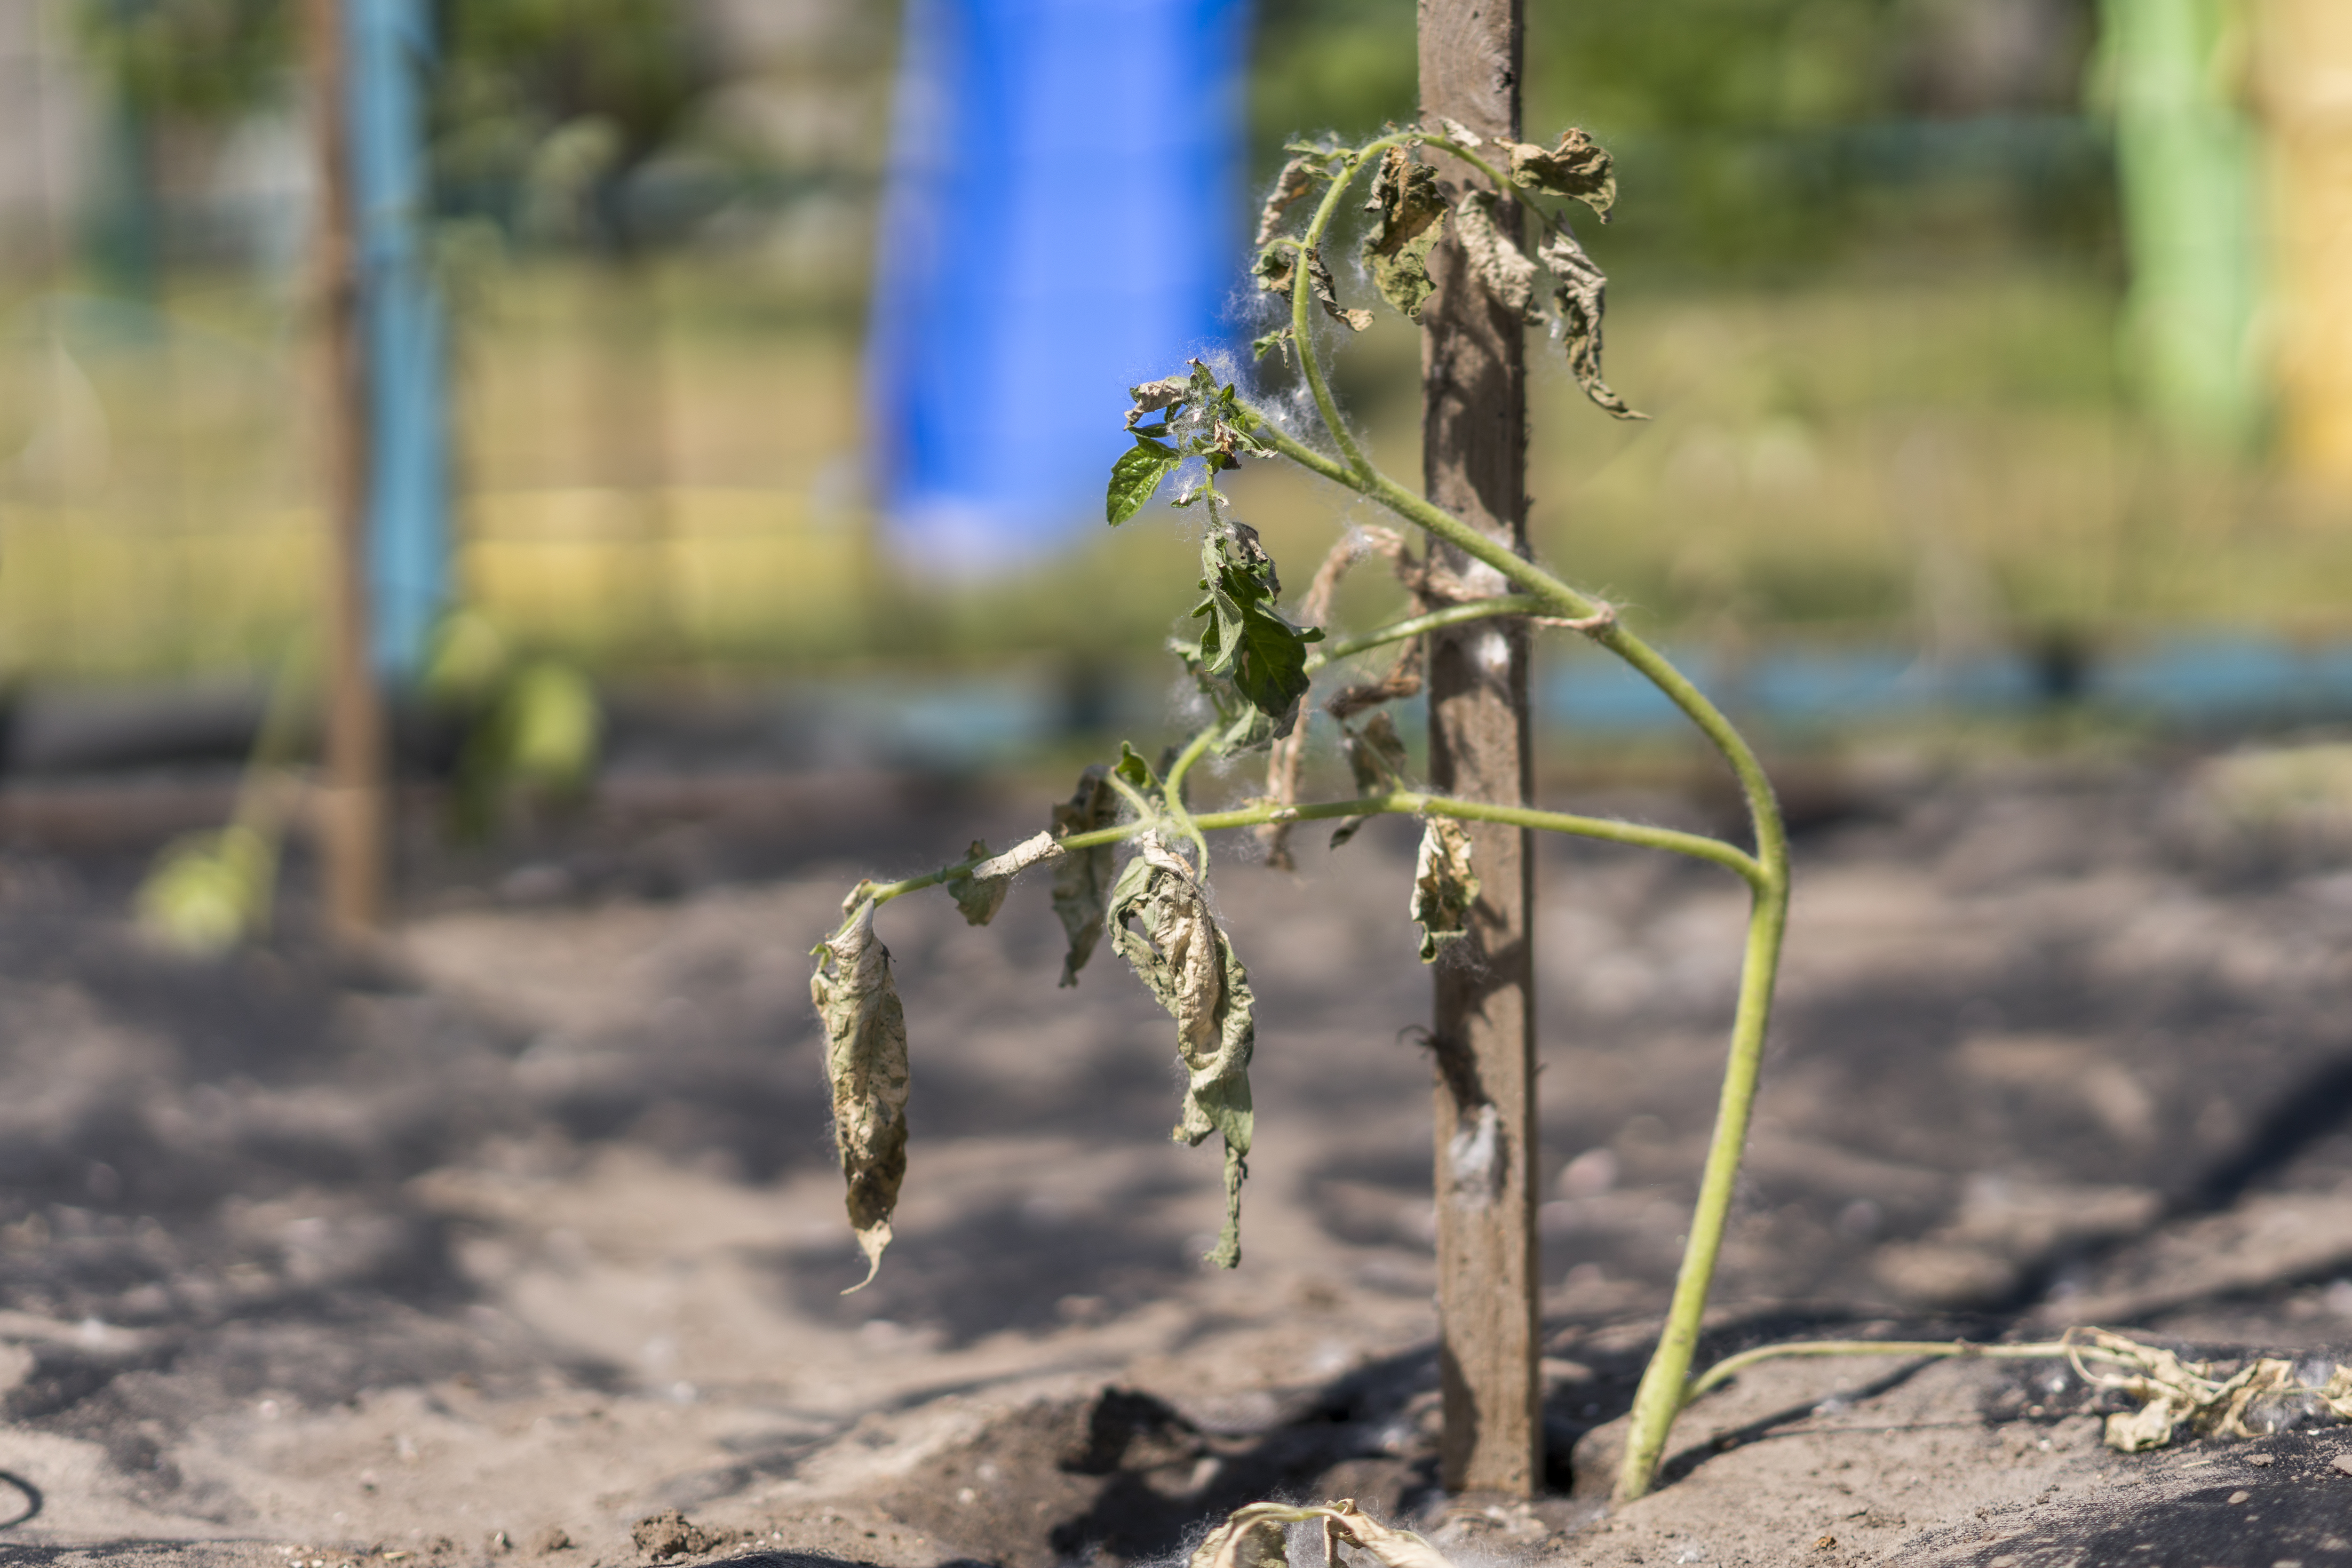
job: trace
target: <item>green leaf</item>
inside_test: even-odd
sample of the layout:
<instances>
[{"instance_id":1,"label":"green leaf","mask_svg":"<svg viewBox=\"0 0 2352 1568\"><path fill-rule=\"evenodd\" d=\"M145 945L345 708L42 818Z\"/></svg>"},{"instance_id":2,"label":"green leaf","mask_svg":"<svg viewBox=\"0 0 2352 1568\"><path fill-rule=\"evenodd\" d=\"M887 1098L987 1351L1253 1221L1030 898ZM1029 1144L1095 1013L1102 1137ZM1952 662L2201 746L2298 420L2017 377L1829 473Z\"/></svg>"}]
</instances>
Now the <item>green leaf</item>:
<instances>
[{"instance_id":1,"label":"green leaf","mask_svg":"<svg viewBox=\"0 0 2352 1568\"><path fill-rule=\"evenodd\" d=\"M1294 328L1286 326L1277 331L1265 334L1254 340L1252 345L1254 358L1262 360L1267 353L1279 349L1285 363L1288 363L1294 340Z\"/></svg>"},{"instance_id":2,"label":"green leaf","mask_svg":"<svg viewBox=\"0 0 2352 1568\"><path fill-rule=\"evenodd\" d=\"M1205 534L1202 547L1203 598L1192 615L1207 621L1196 648L1202 673L1228 679L1243 698L1275 724L1270 740L1286 735L1295 722L1298 705L1312 683L1305 668L1307 645L1322 639L1320 628L1299 628L1275 608L1281 591L1273 560L1248 525L1231 521Z\"/></svg>"},{"instance_id":3,"label":"green leaf","mask_svg":"<svg viewBox=\"0 0 2352 1568\"><path fill-rule=\"evenodd\" d=\"M1586 203L1604 223L1609 221L1617 192L1611 154L1580 129L1572 127L1563 132L1558 147L1548 150L1537 144L1507 142L1511 183L1530 191L1578 199Z\"/></svg>"},{"instance_id":4,"label":"green leaf","mask_svg":"<svg viewBox=\"0 0 2352 1568\"><path fill-rule=\"evenodd\" d=\"M1104 931L1108 893L1116 872L1115 847L1104 845L1066 855L1056 863L1052 895L1053 907L1064 928L1068 946L1059 985L1073 986ZM1050 824L1056 838L1113 826L1118 818L1119 798L1100 764L1086 769L1070 801L1053 807Z\"/></svg>"},{"instance_id":5,"label":"green leaf","mask_svg":"<svg viewBox=\"0 0 2352 1568\"><path fill-rule=\"evenodd\" d=\"M1150 437L1138 435L1135 446L1114 464L1107 494L1106 521L1114 528L1135 515L1146 504L1163 480L1183 460L1181 453Z\"/></svg>"},{"instance_id":6,"label":"green leaf","mask_svg":"<svg viewBox=\"0 0 2352 1568\"><path fill-rule=\"evenodd\" d=\"M141 924L169 945L190 954L216 958L268 929L278 863L278 847L274 836L247 826L233 825L220 830L189 835L170 844L137 891L134 901Z\"/></svg>"},{"instance_id":7,"label":"green leaf","mask_svg":"<svg viewBox=\"0 0 2352 1568\"><path fill-rule=\"evenodd\" d=\"M1482 890L1472 863L1472 844L1465 827L1454 818L1429 816L1417 856L1411 914L1423 930L1419 952L1423 963L1433 963L1444 948L1466 935L1466 918Z\"/></svg>"},{"instance_id":8,"label":"green leaf","mask_svg":"<svg viewBox=\"0 0 2352 1568\"><path fill-rule=\"evenodd\" d=\"M1227 1215L1217 1245L1207 1259L1228 1269L1239 1265L1239 1199L1255 1124L1247 1069L1254 1047L1253 996L1245 970L1211 912L1206 897L1189 866L1147 829L1112 891L1107 924L1114 943L1177 1024L1177 1046L1187 1083L1174 1140L1195 1147L1213 1132L1223 1138Z\"/></svg>"},{"instance_id":9,"label":"green leaf","mask_svg":"<svg viewBox=\"0 0 2352 1568\"><path fill-rule=\"evenodd\" d=\"M1364 253L1375 283L1384 299L1412 320L1434 288L1427 273L1426 257L1441 237L1446 205L1433 169L1412 160L1402 147L1391 148L1384 156L1365 207L1379 216L1365 243Z\"/></svg>"},{"instance_id":10,"label":"green leaf","mask_svg":"<svg viewBox=\"0 0 2352 1568\"><path fill-rule=\"evenodd\" d=\"M1157 772L1124 740L1121 744L1121 757L1113 770L1117 776L1128 783L1148 800L1159 800L1164 794Z\"/></svg>"},{"instance_id":11,"label":"green leaf","mask_svg":"<svg viewBox=\"0 0 2352 1568\"><path fill-rule=\"evenodd\" d=\"M1539 247L1538 255L1555 279L1554 301L1559 313L1570 370L1590 399L1620 419L1639 420L1648 417L1628 405L1608 384L1602 375L1601 358L1606 277L1563 224Z\"/></svg>"},{"instance_id":12,"label":"green leaf","mask_svg":"<svg viewBox=\"0 0 2352 1568\"><path fill-rule=\"evenodd\" d=\"M1461 241L1465 259L1496 301L1530 322L1541 319L1533 310L1533 293L1538 269L1511 238L1504 234L1496 223L1495 198L1491 193L1477 191L1466 195L1455 210L1456 233Z\"/></svg>"},{"instance_id":13,"label":"green leaf","mask_svg":"<svg viewBox=\"0 0 2352 1568\"><path fill-rule=\"evenodd\" d=\"M831 1090L836 1146L845 1181L847 1214L868 1265L866 1276L852 1291L871 1282L892 1236L890 1223L906 1170L907 1131L904 1113L909 1089L907 1033L887 950L874 936L874 902L864 900L838 933L820 945L811 994L827 1037L825 1068Z\"/></svg>"}]
</instances>

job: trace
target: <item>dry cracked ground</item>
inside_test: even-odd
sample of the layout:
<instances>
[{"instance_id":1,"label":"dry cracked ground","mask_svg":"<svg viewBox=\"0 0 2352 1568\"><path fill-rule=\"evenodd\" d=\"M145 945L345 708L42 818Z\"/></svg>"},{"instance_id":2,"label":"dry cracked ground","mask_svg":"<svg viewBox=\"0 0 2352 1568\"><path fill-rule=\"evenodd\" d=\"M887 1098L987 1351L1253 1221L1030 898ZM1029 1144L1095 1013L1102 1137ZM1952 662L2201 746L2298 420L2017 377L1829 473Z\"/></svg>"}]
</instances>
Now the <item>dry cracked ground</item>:
<instances>
[{"instance_id":1,"label":"dry cracked ground","mask_svg":"<svg viewBox=\"0 0 2352 1568\"><path fill-rule=\"evenodd\" d=\"M122 917L140 855L47 847L21 816L0 872L0 1563L868 1563L892 1568L1166 1561L1217 1511L1259 1496L1352 1496L1486 1562L1979 1564L2352 1562L2352 1449L2325 1429L2126 1458L2099 1448L2087 1391L2063 1371L1878 1360L1772 1365L1707 1398L1678 1427L1669 1486L1611 1517L1586 1496L1663 1305L1711 1111L1738 953L1741 891L1710 868L1590 846L1547 846L1541 905L1546 1387L1555 1493L1531 1507L1452 1505L1434 1494L1425 983L1404 914L1411 828L1384 823L1287 876L1229 857L1218 897L1262 1001L1244 1266L1224 1275L1195 1263L1220 1215L1215 1155L1173 1147L1170 1026L1108 952L1059 992L1060 933L1036 885L980 931L935 896L885 910L915 1047L914 1145L896 1247L861 1294L831 1158L805 954L848 884L1034 831L1050 791L814 774L621 800L540 839L526 863L428 862L395 942L362 958L326 951L296 906L271 944L213 964L157 952ZM2326 1349L2352 1325L2352 831L2305 754L1822 766L1810 784L1782 1006L1708 1348L1786 1337L2027 1335L2091 1321L2199 1347ZM1557 800L1704 826L1712 806L1675 792L1561 788Z\"/></svg>"}]
</instances>

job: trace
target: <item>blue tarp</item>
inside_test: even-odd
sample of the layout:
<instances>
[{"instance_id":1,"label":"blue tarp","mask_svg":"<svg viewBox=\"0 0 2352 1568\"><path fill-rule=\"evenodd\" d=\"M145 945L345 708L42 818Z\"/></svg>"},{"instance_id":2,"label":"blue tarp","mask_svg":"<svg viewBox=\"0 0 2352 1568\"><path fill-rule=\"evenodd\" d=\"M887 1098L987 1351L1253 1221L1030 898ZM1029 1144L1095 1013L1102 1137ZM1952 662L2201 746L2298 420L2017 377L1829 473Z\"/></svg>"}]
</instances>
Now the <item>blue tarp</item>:
<instances>
[{"instance_id":1,"label":"blue tarp","mask_svg":"<svg viewBox=\"0 0 2352 1568\"><path fill-rule=\"evenodd\" d=\"M878 496L901 559L948 574L1019 563L1100 521L1108 469L1130 442L1120 431L1128 384L1179 371L1187 356L1223 342L1223 306L1241 272L1238 224L1247 0L908 0L888 184L879 235L868 374L869 428Z\"/></svg>"},{"instance_id":2,"label":"blue tarp","mask_svg":"<svg viewBox=\"0 0 2352 1568\"><path fill-rule=\"evenodd\" d=\"M430 201L422 94L433 50L431 7L426 0L349 0L344 9L350 72L351 169L361 263L362 327L369 405L368 538L373 654L379 672L397 682L421 671L431 632L447 595L447 434L445 413L446 325L425 246Z\"/></svg>"}]
</instances>

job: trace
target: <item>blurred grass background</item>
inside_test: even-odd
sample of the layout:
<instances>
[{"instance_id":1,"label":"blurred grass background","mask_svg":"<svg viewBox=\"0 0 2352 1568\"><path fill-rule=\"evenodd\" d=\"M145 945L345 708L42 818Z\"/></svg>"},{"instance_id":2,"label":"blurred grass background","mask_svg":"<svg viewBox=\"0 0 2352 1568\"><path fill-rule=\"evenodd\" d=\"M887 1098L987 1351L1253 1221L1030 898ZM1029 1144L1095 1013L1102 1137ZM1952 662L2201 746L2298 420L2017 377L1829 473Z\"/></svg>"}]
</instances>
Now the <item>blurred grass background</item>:
<instances>
[{"instance_id":1,"label":"blurred grass background","mask_svg":"<svg viewBox=\"0 0 2352 1568\"><path fill-rule=\"evenodd\" d=\"M2186 441L2144 416L2120 345L2126 271L2089 0L1661 0L1640 7L1532 4L1528 129L1583 122L1621 153L1621 218L1589 241L1611 274L1610 379L1654 420L1615 425L1583 403L1551 349L1539 351L1531 481L1542 553L1667 637L1726 646L1803 638L1894 644L1928 654L2104 641L2184 625L2352 634L2352 490L2257 448ZM484 0L451 8L437 126L444 277L455 315L458 565L463 594L514 636L625 679L740 681L865 666L955 666L1064 650L1090 660L1145 660L1188 603L1191 545L1167 519L1085 532L1065 560L984 584L931 584L891 559L865 500L858 419L866 272L894 45L887 17L843 0L662 5ZM0 276L0 681L83 682L266 669L310 628L320 575L298 247L263 208L299 195L299 119L282 60L227 51L175 68L106 52L126 16L268 14L268 0L152 0L143 7L0 0L0 68L47 96L34 121L83 152L37 153L38 199L19 203ZM1402 0L1265 0L1255 42L1253 145L1264 174L1288 134L1411 115L1413 10ZM1385 464L1417 472L1415 334L1387 319L1339 352L1338 382ZM1234 489L1299 587L1346 512L1337 493L1297 476L1253 468Z\"/></svg>"}]
</instances>

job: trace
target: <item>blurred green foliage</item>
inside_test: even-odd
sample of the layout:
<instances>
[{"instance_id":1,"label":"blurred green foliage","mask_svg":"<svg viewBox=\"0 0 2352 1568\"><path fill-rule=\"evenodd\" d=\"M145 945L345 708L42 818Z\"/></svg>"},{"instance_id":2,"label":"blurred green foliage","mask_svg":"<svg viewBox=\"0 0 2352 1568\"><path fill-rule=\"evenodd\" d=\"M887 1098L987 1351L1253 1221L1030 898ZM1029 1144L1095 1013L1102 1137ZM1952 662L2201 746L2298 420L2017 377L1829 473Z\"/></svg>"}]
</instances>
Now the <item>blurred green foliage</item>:
<instances>
[{"instance_id":1,"label":"blurred green foliage","mask_svg":"<svg viewBox=\"0 0 2352 1568\"><path fill-rule=\"evenodd\" d=\"M268 103L282 90L291 44L292 11L286 0L77 0L70 14L75 45L94 68L116 104L136 115L213 121L231 121Z\"/></svg>"}]
</instances>

